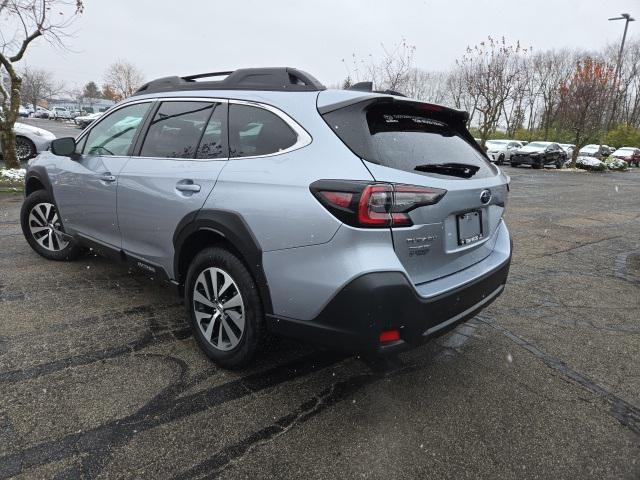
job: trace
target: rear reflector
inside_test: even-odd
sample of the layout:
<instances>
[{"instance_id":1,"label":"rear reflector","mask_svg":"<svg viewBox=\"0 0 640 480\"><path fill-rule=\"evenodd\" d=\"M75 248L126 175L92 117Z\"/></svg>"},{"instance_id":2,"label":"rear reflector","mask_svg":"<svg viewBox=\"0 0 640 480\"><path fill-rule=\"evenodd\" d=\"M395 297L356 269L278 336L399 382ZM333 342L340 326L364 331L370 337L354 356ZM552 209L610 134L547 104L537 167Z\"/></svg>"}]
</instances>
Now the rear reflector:
<instances>
[{"instance_id":1,"label":"rear reflector","mask_svg":"<svg viewBox=\"0 0 640 480\"><path fill-rule=\"evenodd\" d=\"M380 335L380 343L387 343L396 341L400 340L400 335L398 330L389 330L387 331L383 331Z\"/></svg>"}]
</instances>

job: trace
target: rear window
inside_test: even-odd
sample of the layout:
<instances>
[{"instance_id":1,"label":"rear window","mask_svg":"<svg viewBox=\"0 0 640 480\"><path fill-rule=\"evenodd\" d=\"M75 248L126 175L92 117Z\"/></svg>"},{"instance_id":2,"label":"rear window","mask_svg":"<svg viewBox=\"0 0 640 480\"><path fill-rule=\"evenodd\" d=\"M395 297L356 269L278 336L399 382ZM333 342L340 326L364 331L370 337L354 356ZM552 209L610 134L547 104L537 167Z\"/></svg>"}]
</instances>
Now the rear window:
<instances>
[{"instance_id":1,"label":"rear window","mask_svg":"<svg viewBox=\"0 0 640 480\"><path fill-rule=\"evenodd\" d=\"M386 102L373 105L366 109L349 107L325 114L325 119L336 133L357 155L366 160L389 167L418 174L450 179L483 178L495 175L496 171L471 142L473 142L462 121L454 117L448 110L436 111L425 110L423 103L408 103L404 104ZM354 116L364 116L365 122L359 122Z\"/></svg>"}]
</instances>

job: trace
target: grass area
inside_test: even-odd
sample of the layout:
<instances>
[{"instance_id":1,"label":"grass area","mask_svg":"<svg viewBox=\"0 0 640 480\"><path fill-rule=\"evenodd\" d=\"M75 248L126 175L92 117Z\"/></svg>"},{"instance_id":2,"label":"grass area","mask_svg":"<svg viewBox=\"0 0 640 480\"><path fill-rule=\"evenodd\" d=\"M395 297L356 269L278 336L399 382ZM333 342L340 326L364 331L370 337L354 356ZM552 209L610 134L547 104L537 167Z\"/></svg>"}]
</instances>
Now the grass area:
<instances>
[{"instance_id":1,"label":"grass area","mask_svg":"<svg viewBox=\"0 0 640 480\"><path fill-rule=\"evenodd\" d=\"M0 169L0 193L19 193L23 192L24 188L24 173L19 171L13 170Z\"/></svg>"}]
</instances>

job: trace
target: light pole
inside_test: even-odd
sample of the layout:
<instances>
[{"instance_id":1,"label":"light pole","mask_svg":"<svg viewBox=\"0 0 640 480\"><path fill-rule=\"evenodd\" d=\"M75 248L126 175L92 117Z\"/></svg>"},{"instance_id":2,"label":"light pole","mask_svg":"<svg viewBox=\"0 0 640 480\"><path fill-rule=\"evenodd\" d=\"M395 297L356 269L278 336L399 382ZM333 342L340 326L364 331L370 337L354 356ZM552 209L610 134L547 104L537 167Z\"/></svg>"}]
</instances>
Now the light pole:
<instances>
[{"instance_id":1,"label":"light pole","mask_svg":"<svg viewBox=\"0 0 640 480\"><path fill-rule=\"evenodd\" d=\"M609 18L608 21L625 20L625 24L624 31L618 55L613 84L614 91L612 108L607 130L610 128L614 118L617 104L618 94L617 90L619 78L621 71L621 66L623 51L627 33L629 23L636 20L627 13L623 13L618 17Z\"/></svg>"}]
</instances>

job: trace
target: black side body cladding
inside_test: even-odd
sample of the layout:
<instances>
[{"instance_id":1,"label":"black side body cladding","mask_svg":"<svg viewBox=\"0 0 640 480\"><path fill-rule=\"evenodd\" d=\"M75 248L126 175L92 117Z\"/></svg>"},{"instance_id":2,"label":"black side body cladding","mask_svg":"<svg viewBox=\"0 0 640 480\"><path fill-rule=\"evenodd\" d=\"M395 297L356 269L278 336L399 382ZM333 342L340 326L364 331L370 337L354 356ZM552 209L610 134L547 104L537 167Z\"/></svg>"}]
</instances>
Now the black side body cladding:
<instances>
[{"instance_id":1,"label":"black side body cladding","mask_svg":"<svg viewBox=\"0 0 640 480\"><path fill-rule=\"evenodd\" d=\"M183 285L185 280L184 276L185 266L180 264L183 249L191 236L201 231L208 231L218 235L238 251L257 284L265 312L269 314L273 312L271 298L266 277L262 263L262 250L257 240L244 220L238 213L225 210L205 209L186 215L179 223L173 238L174 248L174 265L175 279L179 285Z\"/></svg>"}]
</instances>

